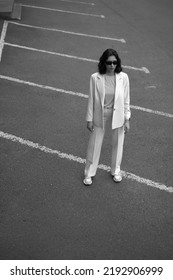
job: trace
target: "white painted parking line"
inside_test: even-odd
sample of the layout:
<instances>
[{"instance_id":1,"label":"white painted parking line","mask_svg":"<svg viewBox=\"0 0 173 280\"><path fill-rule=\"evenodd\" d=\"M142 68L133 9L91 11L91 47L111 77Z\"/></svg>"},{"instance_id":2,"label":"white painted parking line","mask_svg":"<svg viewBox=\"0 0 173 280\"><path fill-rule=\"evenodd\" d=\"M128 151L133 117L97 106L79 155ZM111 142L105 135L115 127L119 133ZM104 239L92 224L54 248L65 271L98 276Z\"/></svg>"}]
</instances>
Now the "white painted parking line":
<instances>
[{"instance_id":1,"label":"white painted parking line","mask_svg":"<svg viewBox=\"0 0 173 280\"><path fill-rule=\"evenodd\" d=\"M122 67L130 70L134 70L143 72L147 74L150 74L150 71L145 67L141 67L141 68L130 66L122 65Z\"/></svg>"},{"instance_id":2,"label":"white painted parking line","mask_svg":"<svg viewBox=\"0 0 173 280\"><path fill-rule=\"evenodd\" d=\"M28 50L33 51L45 53L52 55L55 55L64 57L74 59L90 62L98 63L98 60L91 59L75 56L70 55L61 53L48 51L40 49L33 48L25 46L14 44L6 42L4 44L9 46L19 48ZM146 67L142 67L140 68L131 66L123 65L122 66L122 67L130 70L134 70L143 72L147 74L151 73L150 72Z\"/></svg>"},{"instance_id":3,"label":"white painted parking line","mask_svg":"<svg viewBox=\"0 0 173 280\"><path fill-rule=\"evenodd\" d=\"M86 16L96 17L101 18L105 18L105 16L103 15L92 14L86 13L76 12L65 10L56 9L43 7L39 6L26 5L22 4L23 7L31 8L35 9L39 9L52 11L56 12L67 13L79 15Z\"/></svg>"},{"instance_id":4,"label":"white painted parking line","mask_svg":"<svg viewBox=\"0 0 173 280\"><path fill-rule=\"evenodd\" d=\"M21 45L13 44L5 42L4 44L8 46L11 46L12 47L24 49L32 51L40 52L53 55L60 56L64 57L69 58L85 61L92 62L97 62L96 60L85 58L80 57L66 54L64 54L56 52L48 51L40 49L38 49L34 48Z\"/></svg>"},{"instance_id":5,"label":"white painted parking line","mask_svg":"<svg viewBox=\"0 0 173 280\"><path fill-rule=\"evenodd\" d=\"M126 43L125 39L121 38L120 39L118 38L109 37L93 35L89 34L74 32L64 30L49 28L44 27L36 26L25 24L20 23L16 22L9 21L10 24L21 26L29 28L38 29L47 31L58 32L68 34L79 36L82 36L92 38L107 40L118 41L122 43Z\"/></svg>"},{"instance_id":6,"label":"white painted parking line","mask_svg":"<svg viewBox=\"0 0 173 280\"><path fill-rule=\"evenodd\" d=\"M156 89L156 86L155 85L151 85L149 86L145 86L145 89Z\"/></svg>"},{"instance_id":7,"label":"white painted parking line","mask_svg":"<svg viewBox=\"0 0 173 280\"><path fill-rule=\"evenodd\" d=\"M57 88L50 86L43 85L28 81L22 80L17 78L1 75L0 74L0 79L1 79L17 83L26 85L36 87L43 89L52 91L60 93L63 93L76 96L84 98L88 98L88 95L82 94L84 93L70 91L62 89Z\"/></svg>"},{"instance_id":8,"label":"white painted parking line","mask_svg":"<svg viewBox=\"0 0 173 280\"><path fill-rule=\"evenodd\" d=\"M7 33L8 21L4 21L2 30L0 40L0 62L2 58L2 54L4 46L6 34Z\"/></svg>"},{"instance_id":9,"label":"white painted parking line","mask_svg":"<svg viewBox=\"0 0 173 280\"><path fill-rule=\"evenodd\" d=\"M78 4L91 5L93 5L91 6L95 5L95 3L91 3L87 2L89 3L85 2L77 1L63 0L59 0L57 1L66 2Z\"/></svg>"},{"instance_id":10,"label":"white painted parking line","mask_svg":"<svg viewBox=\"0 0 173 280\"><path fill-rule=\"evenodd\" d=\"M131 108L134 109L142 111L149 113L150 113L166 117L171 118L173 118L173 114L171 114L155 110L150 110L152 109L145 108L138 106L131 105Z\"/></svg>"},{"instance_id":11,"label":"white painted parking line","mask_svg":"<svg viewBox=\"0 0 173 280\"><path fill-rule=\"evenodd\" d=\"M16 142L29 147L32 148L37 149L45 153L56 155L60 158L66 159L83 164L87 161L86 160L80 157L76 156L72 154L68 154L60 151L49 148L38 143L35 143L29 140L24 139L11 134L0 131L0 136L1 138L9 140L13 142ZM146 185L150 187L157 188L157 189L171 193L173 193L173 187L171 186L167 186L161 183L157 182L141 177L129 172L122 171L122 176L127 179L138 182L138 183ZM105 171L110 172L110 167L102 164L101 163L98 167L98 168Z\"/></svg>"},{"instance_id":12,"label":"white painted parking line","mask_svg":"<svg viewBox=\"0 0 173 280\"><path fill-rule=\"evenodd\" d=\"M43 89L52 91L60 93L63 93L75 96L80 97L87 99L88 97L88 95L78 92L70 91L54 87L45 85L38 84L30 81L27 81L16 78L3 75L0 75L0 79L1 79L13 82L30 86L37 87ZM173 118L173 114L166 113L159 111L157 111L150 109L142 107L131 105L131 108L136 110L143 111L147 113L150 113L165 117L172 118Z\"/></svg>"}]
</instances>

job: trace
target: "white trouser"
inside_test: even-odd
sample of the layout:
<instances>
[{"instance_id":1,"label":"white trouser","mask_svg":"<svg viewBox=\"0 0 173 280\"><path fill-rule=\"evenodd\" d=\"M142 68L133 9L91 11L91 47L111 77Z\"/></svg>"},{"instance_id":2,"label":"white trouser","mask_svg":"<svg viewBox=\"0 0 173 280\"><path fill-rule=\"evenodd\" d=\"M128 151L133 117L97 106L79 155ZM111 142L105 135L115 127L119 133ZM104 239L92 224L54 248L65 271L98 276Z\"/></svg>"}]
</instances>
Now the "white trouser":
<instances>
[{"instance_id":1,"label":"white trouser","mask_svg":"<svg viewBox=\"0 0 173 280\"><path fill-rule=\"evenodd\" d=\"M99 127L94 127L94 131L92 132L91 133L88 146L86 161L85 169L84 174L85 172L85 177L91 177L96 175L96 173L99 161L101 149L105 132L106 127L107 125L110 129L111 128L112 116L112 108L110 109L104 109L104 129ZM114 175L119 173L122 160L123 151L124 137L124 128L123 126L119 128L117 128L112 130L112 153L111 170L111 174Z\"/></svg>"}]
</instances>

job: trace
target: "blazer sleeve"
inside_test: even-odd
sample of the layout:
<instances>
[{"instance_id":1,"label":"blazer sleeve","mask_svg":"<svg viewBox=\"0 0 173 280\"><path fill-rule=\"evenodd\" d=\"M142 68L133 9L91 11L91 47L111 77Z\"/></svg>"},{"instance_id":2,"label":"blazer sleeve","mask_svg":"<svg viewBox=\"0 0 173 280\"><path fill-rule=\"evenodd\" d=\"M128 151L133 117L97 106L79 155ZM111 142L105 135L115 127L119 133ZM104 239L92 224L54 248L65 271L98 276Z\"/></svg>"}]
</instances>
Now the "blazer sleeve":
<instances>
[{"instance_id":1,"label":"blazer sleeve","mask_svg":"<svg viewBox=\"0 0 173 280\"><path fill-rule=\"evenodd\" d=\"M92 76L90 78L90 88L89 92L88 103L86 117L86 121L93 121L93 117L94 101L94 80Z\"/></svg>"},{"instance_id":2,"label":"blazer sleeve","mask_svg":"<svg viewBox=\"0 0 173 280\"><path fill-rule=\"evenodd\" d=\"M125 78L124 91L124 112L125 120L129 120L131 117L130 102L130 87L128 75L126 74Z\"/></svg>"}]
</instances>

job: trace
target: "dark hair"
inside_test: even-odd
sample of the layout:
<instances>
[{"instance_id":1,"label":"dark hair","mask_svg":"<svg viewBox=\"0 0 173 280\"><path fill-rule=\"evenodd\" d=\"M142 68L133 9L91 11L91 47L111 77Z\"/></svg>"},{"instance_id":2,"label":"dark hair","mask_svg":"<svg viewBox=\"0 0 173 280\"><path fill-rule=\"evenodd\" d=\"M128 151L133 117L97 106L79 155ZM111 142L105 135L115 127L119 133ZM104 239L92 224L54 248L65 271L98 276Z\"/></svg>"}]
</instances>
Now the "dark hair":
<instances>
[{"instance_id":1,"label":"dark hair","mask_svg":"<svg viewBox=\"0 0 173 280\"><path fill-rule=\"evenodd\" d=\"M108 57L113 56L115 56L117 60L117 64L114 72L116 73L120 73L122 71L121 60L117 52L113 49L108 49L106 50L105 50L99 60L98 66L98 70L100 74L105 74L106 72L106 67L105 63L108 58Z\"/></svg>"}]
</instances>

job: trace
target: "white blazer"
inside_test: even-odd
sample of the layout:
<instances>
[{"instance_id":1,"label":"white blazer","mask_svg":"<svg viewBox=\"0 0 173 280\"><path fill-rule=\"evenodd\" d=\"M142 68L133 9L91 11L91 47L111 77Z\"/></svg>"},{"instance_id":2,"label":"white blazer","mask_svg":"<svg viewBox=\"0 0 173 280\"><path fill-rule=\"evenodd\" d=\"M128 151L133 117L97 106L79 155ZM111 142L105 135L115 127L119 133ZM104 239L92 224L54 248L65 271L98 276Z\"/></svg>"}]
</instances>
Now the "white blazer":
<instances>
[{"instance_id":1,"label":"white blazer","mask_svg":"<svg viewBox=\"0 0 173 280\"><path fill-rule=\"evenodd\" d=\"M131 115L130 106L130 94L129 79L127 74L123 72L118 73L120 74L116 74L116 81L115 94L113 110L112 125L112 129L114 129L123 126L123 125L125 121L126 120L130 119ZM97 73L92 74L90 80L90 89L88 103L86 118L86 121L92 121L94 126L105 128L104 127L103 117L104 111L105 86L105 80L104 75L102 75L97 72Z\"/></svg>"}]
</instances>

